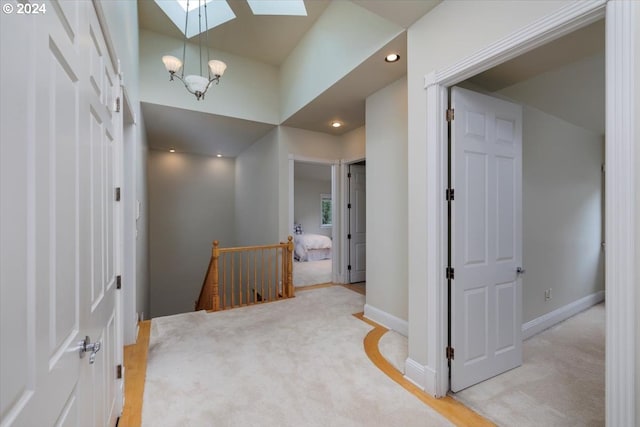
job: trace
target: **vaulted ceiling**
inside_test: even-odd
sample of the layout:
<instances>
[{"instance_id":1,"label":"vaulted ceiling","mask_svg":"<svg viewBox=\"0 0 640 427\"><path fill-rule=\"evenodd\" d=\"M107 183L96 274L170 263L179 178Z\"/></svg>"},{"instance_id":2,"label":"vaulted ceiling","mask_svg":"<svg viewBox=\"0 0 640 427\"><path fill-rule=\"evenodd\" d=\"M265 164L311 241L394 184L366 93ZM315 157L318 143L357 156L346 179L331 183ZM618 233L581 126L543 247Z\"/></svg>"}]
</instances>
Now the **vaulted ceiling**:
<instances>
[{"instance_id":1,"label":"vaulted ceiling","mask_svg":"<svg viewBox=\"0 0 640 427\"><path fill-rule=\"evenodd\" d=\"M556 87L556 96L531 98L532 105L582 126L597 131L604 128L604 90L602 58L604 48L603 23L598 22L474 77L471 81L491 92L498 91L507 96L529 92L538 94L540 85ZM340 135L364 125L366 97L406 74L407 46L406 32L402 32L309 102L284 120L283 125L332 134ZM176 147L183 151L212 156L222 151L227 156L235 156L274 127L274 123L268 124L143 102L142 108L150 146L157 149ZM245 0L227 0L237 18L209 31L206 37L212 48L280 67L300 41L327 9L331 2L349 0L305 0L308 17L274 16L254 16ZM438 4L440 0L351 0L351 2L401 28L407 28ZM182 40L183 34L152 0L139 0L139 28ZM591 85L582 92L591 94L591 103L587 105L582 98L563 96L562 88L573 87L577 84ZM401 61L388 65L381 59L389 52L400 52ZM331 121L337 119L346 124L337 130L329 126Z\"/></svg>"}]
</instances>

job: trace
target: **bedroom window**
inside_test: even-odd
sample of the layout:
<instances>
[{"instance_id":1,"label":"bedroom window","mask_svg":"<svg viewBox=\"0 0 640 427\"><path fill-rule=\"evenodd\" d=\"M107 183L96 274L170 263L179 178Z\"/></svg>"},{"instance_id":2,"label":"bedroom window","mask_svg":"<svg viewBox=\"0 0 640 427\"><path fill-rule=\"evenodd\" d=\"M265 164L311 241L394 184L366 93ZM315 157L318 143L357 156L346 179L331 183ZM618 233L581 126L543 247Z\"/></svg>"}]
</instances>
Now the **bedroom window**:
<instances>
[{"instance_id":1,"label":"bedroom window","mask_svg":"<svg viewBox=\"0 0 640 427\"><path fill-rule=\"evenodd\" d=\"M321 222L320 227L332 227L332 207L331 194L321 194Z\"/></svg>"}]
</instances>

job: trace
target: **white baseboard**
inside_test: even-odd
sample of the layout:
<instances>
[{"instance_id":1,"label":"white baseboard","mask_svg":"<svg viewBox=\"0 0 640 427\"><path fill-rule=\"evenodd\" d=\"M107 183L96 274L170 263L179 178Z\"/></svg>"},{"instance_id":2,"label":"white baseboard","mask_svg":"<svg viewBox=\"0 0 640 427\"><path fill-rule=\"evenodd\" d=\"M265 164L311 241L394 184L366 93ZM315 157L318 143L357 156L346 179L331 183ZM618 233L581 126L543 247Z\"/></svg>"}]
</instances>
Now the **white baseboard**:
<instances>
[{"instance_id":1,"label":"white baseboard","mask_svg":"<svg viewBox=\"0 0 640 427\"><path fill-rule=\"evenodd\" d=\"M584 310L605 300L605 291L599 291L575 301L546 314L530 321L522 325L522 335L523 341L558 323L563 321Z\"/></svg>"},{"instance_id":2,"label":"white baseboard","mask_svg":"<svg viewBox=\"0 0 640 427\"><path fill-rule=\"evenodd\" d=\"M411 358L407 358L405 362L405 373L404 377L422 390L434 397L443 397L437 393L436 380L437 377L435 371L427 366L422 365Z\"/></svg>"},{"instance_id":3,"label":"white baseboard","mask_svg":"<svg viewBox=\"0 0 640 427\"><path fill-rule=\"evenodd\" d=\"M369 319L389 329L397 332L404 336L408 336L408 322L404 320L385 312L368 304L365 304L364 309L364 316Z\"/></svg>"}]
</instances>

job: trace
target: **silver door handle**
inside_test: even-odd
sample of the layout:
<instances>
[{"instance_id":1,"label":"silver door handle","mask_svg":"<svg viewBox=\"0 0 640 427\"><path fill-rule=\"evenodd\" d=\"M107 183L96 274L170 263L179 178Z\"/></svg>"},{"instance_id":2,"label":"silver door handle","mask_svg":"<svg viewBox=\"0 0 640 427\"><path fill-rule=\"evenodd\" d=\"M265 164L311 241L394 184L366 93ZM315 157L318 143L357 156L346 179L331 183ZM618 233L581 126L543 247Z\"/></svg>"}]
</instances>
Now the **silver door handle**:
<instances>
[{"instance_id":1,"label":"silver door handle","mask_svg":"<svg viewBox=\"0 0 640 427\"><path fill-rule=\"evenodd\" d=\"M84 340L78 342L79 354L80 358L84 357L85 353L90 352L89 360L89 364L93 364L95 361L96 354L101 348L101 342L99 341L91 343L89 336L86 336Z\"/></svg>"},{"instance_id":2,"label":"silver door handle","mask_svg":"<svg viewBox=\"0 0 640 427\"><path fill-rule=\"evenodd\" d=\"M522 275L525 274L526 270L525 269L521 267L517 267L516 271L518 275Z\"/></svg>"}]
</instances>

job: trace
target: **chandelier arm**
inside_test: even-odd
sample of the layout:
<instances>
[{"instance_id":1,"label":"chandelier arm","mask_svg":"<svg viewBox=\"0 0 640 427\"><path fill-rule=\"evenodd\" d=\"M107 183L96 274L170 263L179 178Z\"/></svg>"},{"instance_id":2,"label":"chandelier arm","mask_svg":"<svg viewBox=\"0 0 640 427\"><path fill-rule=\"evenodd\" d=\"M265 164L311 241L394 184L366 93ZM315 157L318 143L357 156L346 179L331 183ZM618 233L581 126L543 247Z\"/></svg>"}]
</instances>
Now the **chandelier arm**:
<instances>
[{"instance_id":1,"label":"chandelier arm","mask_svg":"<svg viewBox=\"0 0 640 427\"><path fill-rule=\"evenodd\" d=\"M198 21L199 27L199 33L198 37L199 47L199 61L200 65L199 74L202 75L202 32L201 25L202 21L201 16L202 4L202 0L198 0L198 15L199 23ZM206 2L205 5L206 7Z\"/></svg>"},{"instance_id":2,"label":"chandelier arm","mask_svg":"<svg viewBox=\"0 0 640 427\"><path fill-rule=\"evenodd\" d=\"M184 70L186 62L185 63L186 53L187 36L188 24L189 4L189 0L187 0L187 8L185 12L185 27L183 45L182 66L181 72L181 76L184 77Z\"/></svg>"},{"instance_id":3,"label":"chandelier arm","mask_svg":"<svg viewBox=\"0 0 640 427\"><path fill-rule=\"evenodd\" d=\"M210 50L208 42L208 30L209 32L208 21L207 4L206 0L205 1L204 5L205 19L205 41L207 52L207 64L208 76L210 77L211 75L208 64L210 60Z\"/></svg>"}]
</instances>

